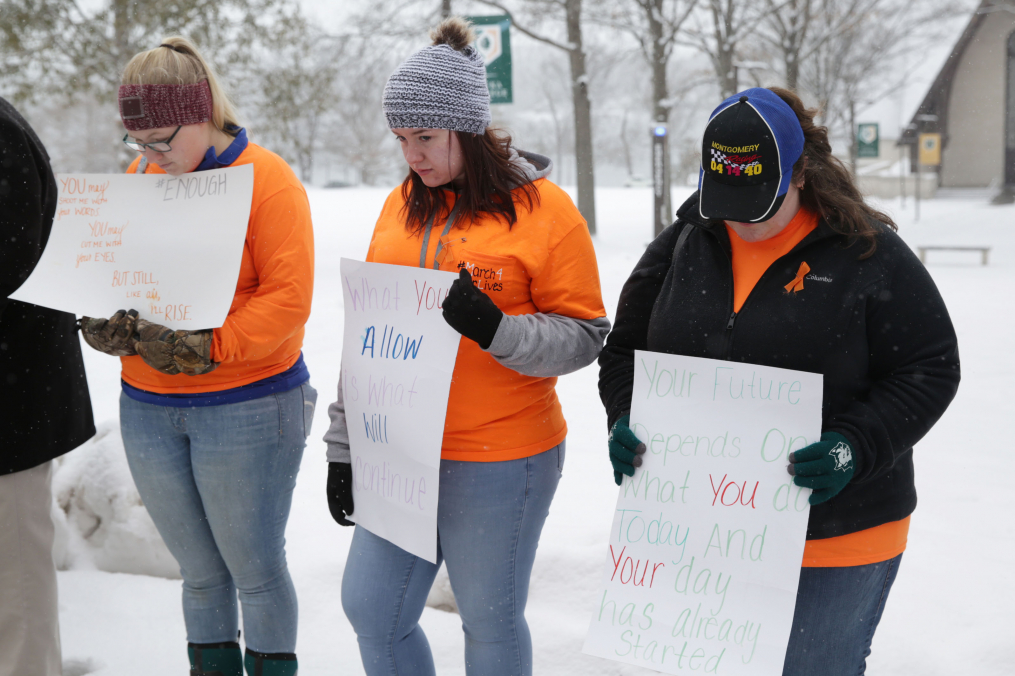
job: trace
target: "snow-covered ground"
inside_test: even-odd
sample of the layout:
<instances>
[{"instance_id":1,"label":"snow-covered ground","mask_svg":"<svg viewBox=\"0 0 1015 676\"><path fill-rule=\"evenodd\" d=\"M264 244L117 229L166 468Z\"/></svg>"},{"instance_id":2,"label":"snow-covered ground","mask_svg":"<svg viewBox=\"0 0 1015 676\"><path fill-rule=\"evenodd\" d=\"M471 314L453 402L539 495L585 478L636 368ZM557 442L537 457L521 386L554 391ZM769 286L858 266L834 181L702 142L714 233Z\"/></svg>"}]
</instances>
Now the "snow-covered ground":
<instances>
[{"instance_id":1,"label":"snow-covered ground","mask_svg":"<svg viewBox=\"0 0 1015 676\"><path fill-rule=\"evenodd\" d=\"M1015 455L1009 448L1013 407L1007 391L1015 381L1015 314L1015 208L955 199L923 202L920 222L913 223L912 200L904 212L897 201L881 204L899 221L901 234L911 246L953 244L992 246L989 267L979 266L979 255L932 252L927 264L946 300L959 335L964 374L959 394L944 418L915 450L920 503L912 522L909 545L868 662L870 673L881 675L998 675L1015 673L1012 657L1015 647L1015 489ZM311 190L317 249L316 293L304 350L320 400L296 490L288 531L288 559L301 604L298 654L303 675L362 674L355 636L339 605L341 576L352 532L332 522L324 496L326 407L335 394L341 349L342 321L339 257L362 258L387 189ZM603 548L610 528L616 492L606 454L604 413L598 398L595 366L561 379L558 388L570 429L565 471L539 546L527 614L534 640L536 674L648 674L654 672L582 655L581 647L600 580ZM64 659L76 661L72 674L169 676L187 673L185 637L177 580L86 569L91 566L125 570L163 566L161 555L135 556L119 569L114 557L78 540L74 531L65 556L74 569L59 574ZM619 188L598 191L599 231L595 238L606 307L612 315L622 284L650 238L651 191ZM440 674L464 674L460 621L456 614L428 608L422 617ZM84 348L96 421L114 434L119 392L117 361ZM107 547L142 547L144 525L133 506L119 497L105 518L125 521L119 529L108 523ZM91 524L104 507L63 487L72 522ZM109 482L121 471L107 458ZM681 190L673 199L678 205L689 191ZM70 464L60 470L88 472ZM116 446L107 440L103 453Z\"/></svg>"}]
</instances>

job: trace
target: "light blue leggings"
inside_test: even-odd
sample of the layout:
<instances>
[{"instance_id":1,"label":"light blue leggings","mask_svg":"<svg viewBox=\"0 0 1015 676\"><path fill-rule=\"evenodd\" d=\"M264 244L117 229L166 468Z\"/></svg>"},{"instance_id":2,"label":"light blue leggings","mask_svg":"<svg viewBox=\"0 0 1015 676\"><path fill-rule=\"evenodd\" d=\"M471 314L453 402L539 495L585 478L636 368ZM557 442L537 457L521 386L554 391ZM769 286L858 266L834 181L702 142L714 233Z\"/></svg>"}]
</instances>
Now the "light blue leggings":
<instances>
[{"instance_id":1,"label":"light blue leggings","mask_svg":"<svg viewBox=\"0 0 1015 676\"><path fill-rule=\"evenodd\" d=\"M121 394L121 429L130 469L141 497L163 539L180 566L183 583L183 607L188 641L195 643L218 643L238 640L237 591L243 608L244 634L247 647L263 653L295 653L297 629L297 600L286 562L284 535L297 475L316 401L316 391L307 383L293 389L246 402L194 408L175 408L142 403Z\"/></svg>"}]
</instances>

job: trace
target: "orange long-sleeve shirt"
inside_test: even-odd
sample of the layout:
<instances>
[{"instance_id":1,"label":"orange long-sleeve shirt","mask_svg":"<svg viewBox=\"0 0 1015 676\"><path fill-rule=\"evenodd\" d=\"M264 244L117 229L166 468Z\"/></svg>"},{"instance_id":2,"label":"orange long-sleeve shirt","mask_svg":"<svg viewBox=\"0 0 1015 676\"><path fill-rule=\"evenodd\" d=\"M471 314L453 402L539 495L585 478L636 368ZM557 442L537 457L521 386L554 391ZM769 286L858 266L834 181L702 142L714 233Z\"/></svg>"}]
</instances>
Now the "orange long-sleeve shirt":
<instances>
[{"instance_id":1,"label":"orange long-sleeve shirt","mask_svg":"<svg viewBox=\"0 0 1015 676\"><path fill-rule=\"evenodd\" d=\"M585 222L566 193L544 177L534 182L540 200L531 211L516 203L518 221L511 227L502 219L482 213L475 223L456 223L445 238L440 236L446 222L435 222L424 258L430 266L435 258L439 241L443 244L438 268L451 272L466 267L495 304L508 315L551 313L584 320L605 317L594 247ZM532 456L555 446L565 439L567 428L555 390L556 378L524 375L502 365L471 340L461 340L451 383L441 455L442 459L485 462L509 460ZM392 190L377 220L366 261L418 267L422 237L407 232L402 211L401 187ZM448 192L449 208L456 198Z\"/></svg>"},{"instance_id":2,"label":"orange long-sleeve shirt","mask_svg":"<svg viewBox=\"0 0 1015 676\"><path fill-rule=\"evenodd\" d=\"M314 243L309 203L303 186L287 163L275 154L251 142L232 165L253 164L254 184L250 214L235 295L224 325L214 330L211 357L221 365L212 372L198 376L166 375L150 367L138 356L122 357L122 379L133 387L156 393L189 393L214 392L242 386L286 371L296 363L302 347L305 323L310 315L314 272ZM158 166L149 164L145 173L165 173ZM127 171L132 174L138 165L136 160ZM188 242L186 246L200 246L200 242Z\"/></svg>"}]
</instances>

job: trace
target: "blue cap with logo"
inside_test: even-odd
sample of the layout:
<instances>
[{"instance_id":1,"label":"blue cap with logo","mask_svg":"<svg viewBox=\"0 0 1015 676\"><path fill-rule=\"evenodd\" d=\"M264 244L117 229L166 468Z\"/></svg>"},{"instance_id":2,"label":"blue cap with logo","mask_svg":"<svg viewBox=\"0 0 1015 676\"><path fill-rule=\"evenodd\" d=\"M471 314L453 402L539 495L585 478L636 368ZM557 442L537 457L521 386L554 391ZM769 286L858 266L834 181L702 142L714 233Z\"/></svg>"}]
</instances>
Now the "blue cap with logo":
<instances>
[{"instance_id":1,"label":"blue cap with logo","mask_svg":"<svg viewBox=\"0 0 1015 676\"><path fill-rule=\"evenodd\" d=\"M796 115L790 106L773 91L763 88L752 88L729 97L714 110L704 132L699 179L699 208L702 218L744 222L760 222L770 219L781 206L791 181L793 166L802 154L804 145L803 131Z\"/></svg>"}]
</instances>

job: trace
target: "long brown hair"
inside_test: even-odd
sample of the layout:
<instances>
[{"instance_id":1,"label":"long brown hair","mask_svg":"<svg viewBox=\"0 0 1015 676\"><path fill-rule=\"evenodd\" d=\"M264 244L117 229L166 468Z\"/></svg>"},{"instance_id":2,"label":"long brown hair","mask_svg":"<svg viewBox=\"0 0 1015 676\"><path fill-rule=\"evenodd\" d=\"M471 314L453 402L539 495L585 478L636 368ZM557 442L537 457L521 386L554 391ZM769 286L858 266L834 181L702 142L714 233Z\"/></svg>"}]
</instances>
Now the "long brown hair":
<instances>
[{"instance_id":1,"label":"long brown hair","mask_svg":"<svg viewBox=\"0 0 1015 676\"><path fill-rule=\"evenodd\" d=\"M530 211L539 201L538 192L521 166L511 160L511 136L500 130L488 127L483 134L448 132L457 135L464 159L464 185L457 191L458 213L456 217L460 223L474 223L480 213L492 214L497 218L503 218L510 228L517 220L516 201ZM402 210L408 231L416 233L422 232L432 217L434 222L449 215L450 209L446 197L446 190L454 188L452 184L436 187L427 187L418 174L410 169L402 184L401 193L404 202Z\"/></svg>"},{"instance_id":2,"label":"long brown hair","mask_svg":"<svg viewBox=\"0 0 1015 676\"><path fill-rule=\"evenodd\" d=\"M803 153L793 167L794 181L802 178L804 185L800 194L800 201L803 206L819 214L833 230L849 238L849 244L862 240L867 247L859 258L863 259L872 255L876 249L878 232L884 226L894 231L899 229L890 216L867 205L850 172L841 160L833 156L826 127L815 124L814 119L818 109L807 109L799 96L791 90L777 87L769 88L791 107L798 119L803 130L805 140Z\"/></svg>"}]
</instances>

